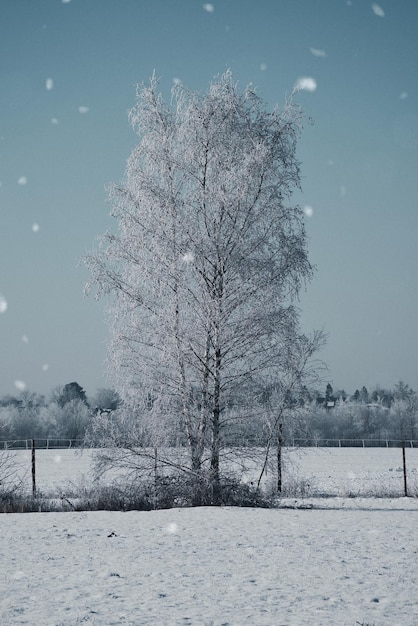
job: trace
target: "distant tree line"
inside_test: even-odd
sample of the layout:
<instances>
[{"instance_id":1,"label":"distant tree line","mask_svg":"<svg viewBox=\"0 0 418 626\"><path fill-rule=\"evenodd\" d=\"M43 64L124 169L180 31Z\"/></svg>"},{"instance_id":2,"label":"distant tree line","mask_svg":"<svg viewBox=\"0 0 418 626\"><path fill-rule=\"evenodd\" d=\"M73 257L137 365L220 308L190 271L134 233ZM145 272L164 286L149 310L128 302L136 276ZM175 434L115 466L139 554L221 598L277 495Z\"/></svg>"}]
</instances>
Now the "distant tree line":
<instances>
[{"instance_id":1,"label":"distant tree line","mask_svg":"<svg viewBox=\"0 0 418 626\"><path fill-rule=\"evenodd\" d=\"M110 389L99 389L94 397L88 398L83 388L76 382L72 382L63 386L59 386L52 391L48 399L43 395L28 391L24 391L15 396L7 395L0 398L0 440L17 440L35 438L84 439L87 431L90 427L94 416L97 412L116 410L121 402L117 393Z\"/></svg>"},{"instance_id":2,"label":"distant tree line","mask_svg":"<svg viewBox=\"0 0 418 626\"><path fill-rule=\"evenodd\" d=\"M323 392L305 389L294 398L290 393L285 400L286 409L282 415L284 443L291 443L295 438L312 444L319 440L340 439L414 440L418 438L418 394L401 380L391 389L377 387L370 391L364 386L350 394L343 389L334 389L329 382ZM100 389L90 398L76 381L53 389L49 397L28 391L15 395L6 395L0 398L0 440L15 440L36 438L84 439L88 434L89 444L95 444L95 426L101 415L116 415L121 406L121 399L116 391L104 388ZM232 427L225 434L231 445L257 445L265 438L268 427L264 413L259 418L255 415L252 421L236 419ZM278 391L273 386L265 389L259 403L266 406ZM179 432L168 444L172 445L184 445Z\"/></svg>"},{"instance_id":3,"label":"distant tree line","mask_svg":"<svg viewBox=\"0 0 418 626\"><path fill-rule=\"evenodd\" d=\"M386 389L378 387L369 392L365 385L360 389L356 389L352 395L347 394L343 389L334 391L331 385L327 385L324 395L315 395L304 407L307 417L306 423L307 429L306 433L310 438L325 439L333 438L340 439L415 440L418 436L418 398L417 393L401 380L393 389Z\"/></svg>"}]
</instances>

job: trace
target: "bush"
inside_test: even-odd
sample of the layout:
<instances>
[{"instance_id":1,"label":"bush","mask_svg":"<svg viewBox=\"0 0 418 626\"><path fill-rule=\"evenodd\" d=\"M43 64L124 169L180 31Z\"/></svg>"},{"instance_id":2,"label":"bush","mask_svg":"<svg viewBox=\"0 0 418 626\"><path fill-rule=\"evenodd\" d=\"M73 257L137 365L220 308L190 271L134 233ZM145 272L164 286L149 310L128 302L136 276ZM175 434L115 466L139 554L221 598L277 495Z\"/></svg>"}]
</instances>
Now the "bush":
<instances>
[{"instance_id":1,"label":"bush","mask_svg":"<svg viewBox=\"0 0 418 626\"><path fill-rule=\"evenodd\" d=\"M115 511L167 509L177 507L184 507L197 506L193 490L196 486L190 477L183 475L172 475L164 477L159 477L155 480L143 479L121 483L120 478L117 482L107 485L85 485L72 486L60 494L61 502L69 504L75 511L88 510L111 510ZM273 499L265 497L262 492L251 484L244 484L231 477L224 477L221 482L221 505L226 506L259 507L266 508L272 506ZM207 482L203 479L200 484L199 501L198 505L207 506L211 505L212 495Z\"/></svg>"},{"instance_id":2,"label":"bush","mask_svg":"<svg viewBox=\"0 0 418 626\"><path fill-rule=\"evenodd\" d=\"M7 493L0 491L0 513L15 513L38 512L56 512L73 510L67 504L60 499L47 496L39 493L36 497L19 490Z\"/></svg>"},{"instance_id":3,"label":"bush","mask_svg":"<svg viewBox=\"0 0 418 626\"><path fill-rule=\"evenodd\" d=\"M233 478L223 478L221 481L221 504L225 506L249 507L266 508L270 508L273 503L273 499L265 494L251 483L244 483Z\"/></svg>"}]
</instances>

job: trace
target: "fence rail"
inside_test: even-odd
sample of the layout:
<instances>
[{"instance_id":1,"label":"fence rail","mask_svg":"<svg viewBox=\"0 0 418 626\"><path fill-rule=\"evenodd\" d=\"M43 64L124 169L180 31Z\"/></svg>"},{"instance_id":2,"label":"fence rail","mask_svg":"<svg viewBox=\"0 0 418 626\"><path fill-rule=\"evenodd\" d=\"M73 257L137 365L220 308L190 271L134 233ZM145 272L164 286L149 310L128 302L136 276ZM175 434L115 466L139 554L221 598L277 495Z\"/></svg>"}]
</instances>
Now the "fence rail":
<instances>
[{"instance_id":1,"label":"fence rail","mask_svg":"<svg viewBox=\"0 0 418 626\"><path fill-rule=\"evenodd\" d=\"M43 438L37 438L35 441L37 449L64 449L79 448L83 446L84 442L82 439L65 439ZM32 447L32 439L24 439L22 440L0 440L0 449L11 450L30 450Z\"/></svg>"},{"instance_id":2,"label":"fence rail","mask_svg":"<svg viewBox=\"0 0 418 626\"><path fill-rule=\"evenodd\" d=\"M293 447L346 447L369 448L401 448L404 446L407 448L418 448L418 440L414 440L364 439L315 439L309 440L297 439L293 439L287 444Z\"/></svg>"},{"instance_id":3,"label":"fence rail","mask_svg":"<svg viewBox=\"0 0 418 626\"><path fill-rule=\"evenodd\" d=\"M319 447L330 448L343 447L347 448L351 447L356 448L402 448L404 444L406 448L418 448L418 440L362 439L292 439L284 443L284 447ZM36 438L35 442L37 449L65 449L82 448L85 442L81 439L40 438ZM20 440L0 440L0 449L30 450L32 446L32 439L24 439ZM261 446L262 442L258 441L256 445Z\"/></svg>"}]
</instances>

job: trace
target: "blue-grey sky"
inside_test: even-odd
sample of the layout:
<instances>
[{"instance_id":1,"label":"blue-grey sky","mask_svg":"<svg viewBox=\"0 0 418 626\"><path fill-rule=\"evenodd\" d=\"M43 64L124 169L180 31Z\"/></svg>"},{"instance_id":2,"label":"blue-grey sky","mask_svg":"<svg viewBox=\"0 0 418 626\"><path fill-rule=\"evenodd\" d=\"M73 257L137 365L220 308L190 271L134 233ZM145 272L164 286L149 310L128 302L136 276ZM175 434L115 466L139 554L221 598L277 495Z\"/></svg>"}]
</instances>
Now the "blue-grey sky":
<instances>
[{"instance_id":1,"label":"blue-grey sky","mask_svg":"<svg viewBox=\"0 0 418 626\"><path fill-rule=\"evenodd\" d=\"M392 386L401 379L418 389L417 199L418 195L418 4L415 0L266 0L214 0L212 4L196 0L2 0L0 14L0 396L23 388L47 394L55 386L77 380L91 396L97 388L110 385L103 376L108 332L101 303L82 296L87 274L79 259L92 246L96 236L112 226L104 185L120 180L136 138L128 123L127 112L135 103L135 84L147 80L155 68L167 96L174 80L181 80L191 89L205 92L212 77L230 68L242 88L252 82L269 108L282 103L299 79L304 79L297 100L315 123L306 127L299 143L303 189L296 199L305 208L311 259L318 271L301 301L303 329L322 328L329 333L328 345L320 355L329 366L329 381L351 392L357 387Z\"/></svg>"}]
</instances>

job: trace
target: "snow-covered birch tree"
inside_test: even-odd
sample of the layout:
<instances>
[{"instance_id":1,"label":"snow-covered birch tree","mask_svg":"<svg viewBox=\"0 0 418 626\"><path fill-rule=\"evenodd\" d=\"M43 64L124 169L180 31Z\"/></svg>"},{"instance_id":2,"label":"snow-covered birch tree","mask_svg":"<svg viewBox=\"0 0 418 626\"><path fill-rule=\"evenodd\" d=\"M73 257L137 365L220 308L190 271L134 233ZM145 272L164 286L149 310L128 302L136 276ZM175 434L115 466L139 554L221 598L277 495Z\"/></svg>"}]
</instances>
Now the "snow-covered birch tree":
<instances>
[{"instance_id":1,"label":"snow-covered birch tree","mask_svg":"<svg viewBox=\"0 0 418 626\"><path fill-rule=\"evenodd\" d=\"M292 201L292 192L300 186L300 165L296 157L296 145L303 123L302 111L290 98L281 109L267 110L251 86L241 92L229 71L213 80L206 95L190 92L181 84L173 88L171 102L167 104L160 93L156 76L137 89L136 105L130 113L130 120L140 140L128 159L124 181L110 188L112 215L117 221L118 231L106 233L85 261L91 272L90 288L111 296L109 315L113 337L109 352L109 368L113 385L123 399L124 441L130 436L156 447L180 438L190 449L188 470L194 478L195 502L201 501L201 494L206 487L213 504L221 502L221 462L225 430L232 419L252 419L252 410L259 410L258 396L268 380L279 380L292 358L292 345L301 345L296 301L301 288L311 278L312 268L308 259L303 212Z\"/></svg>"}]
</instances>

